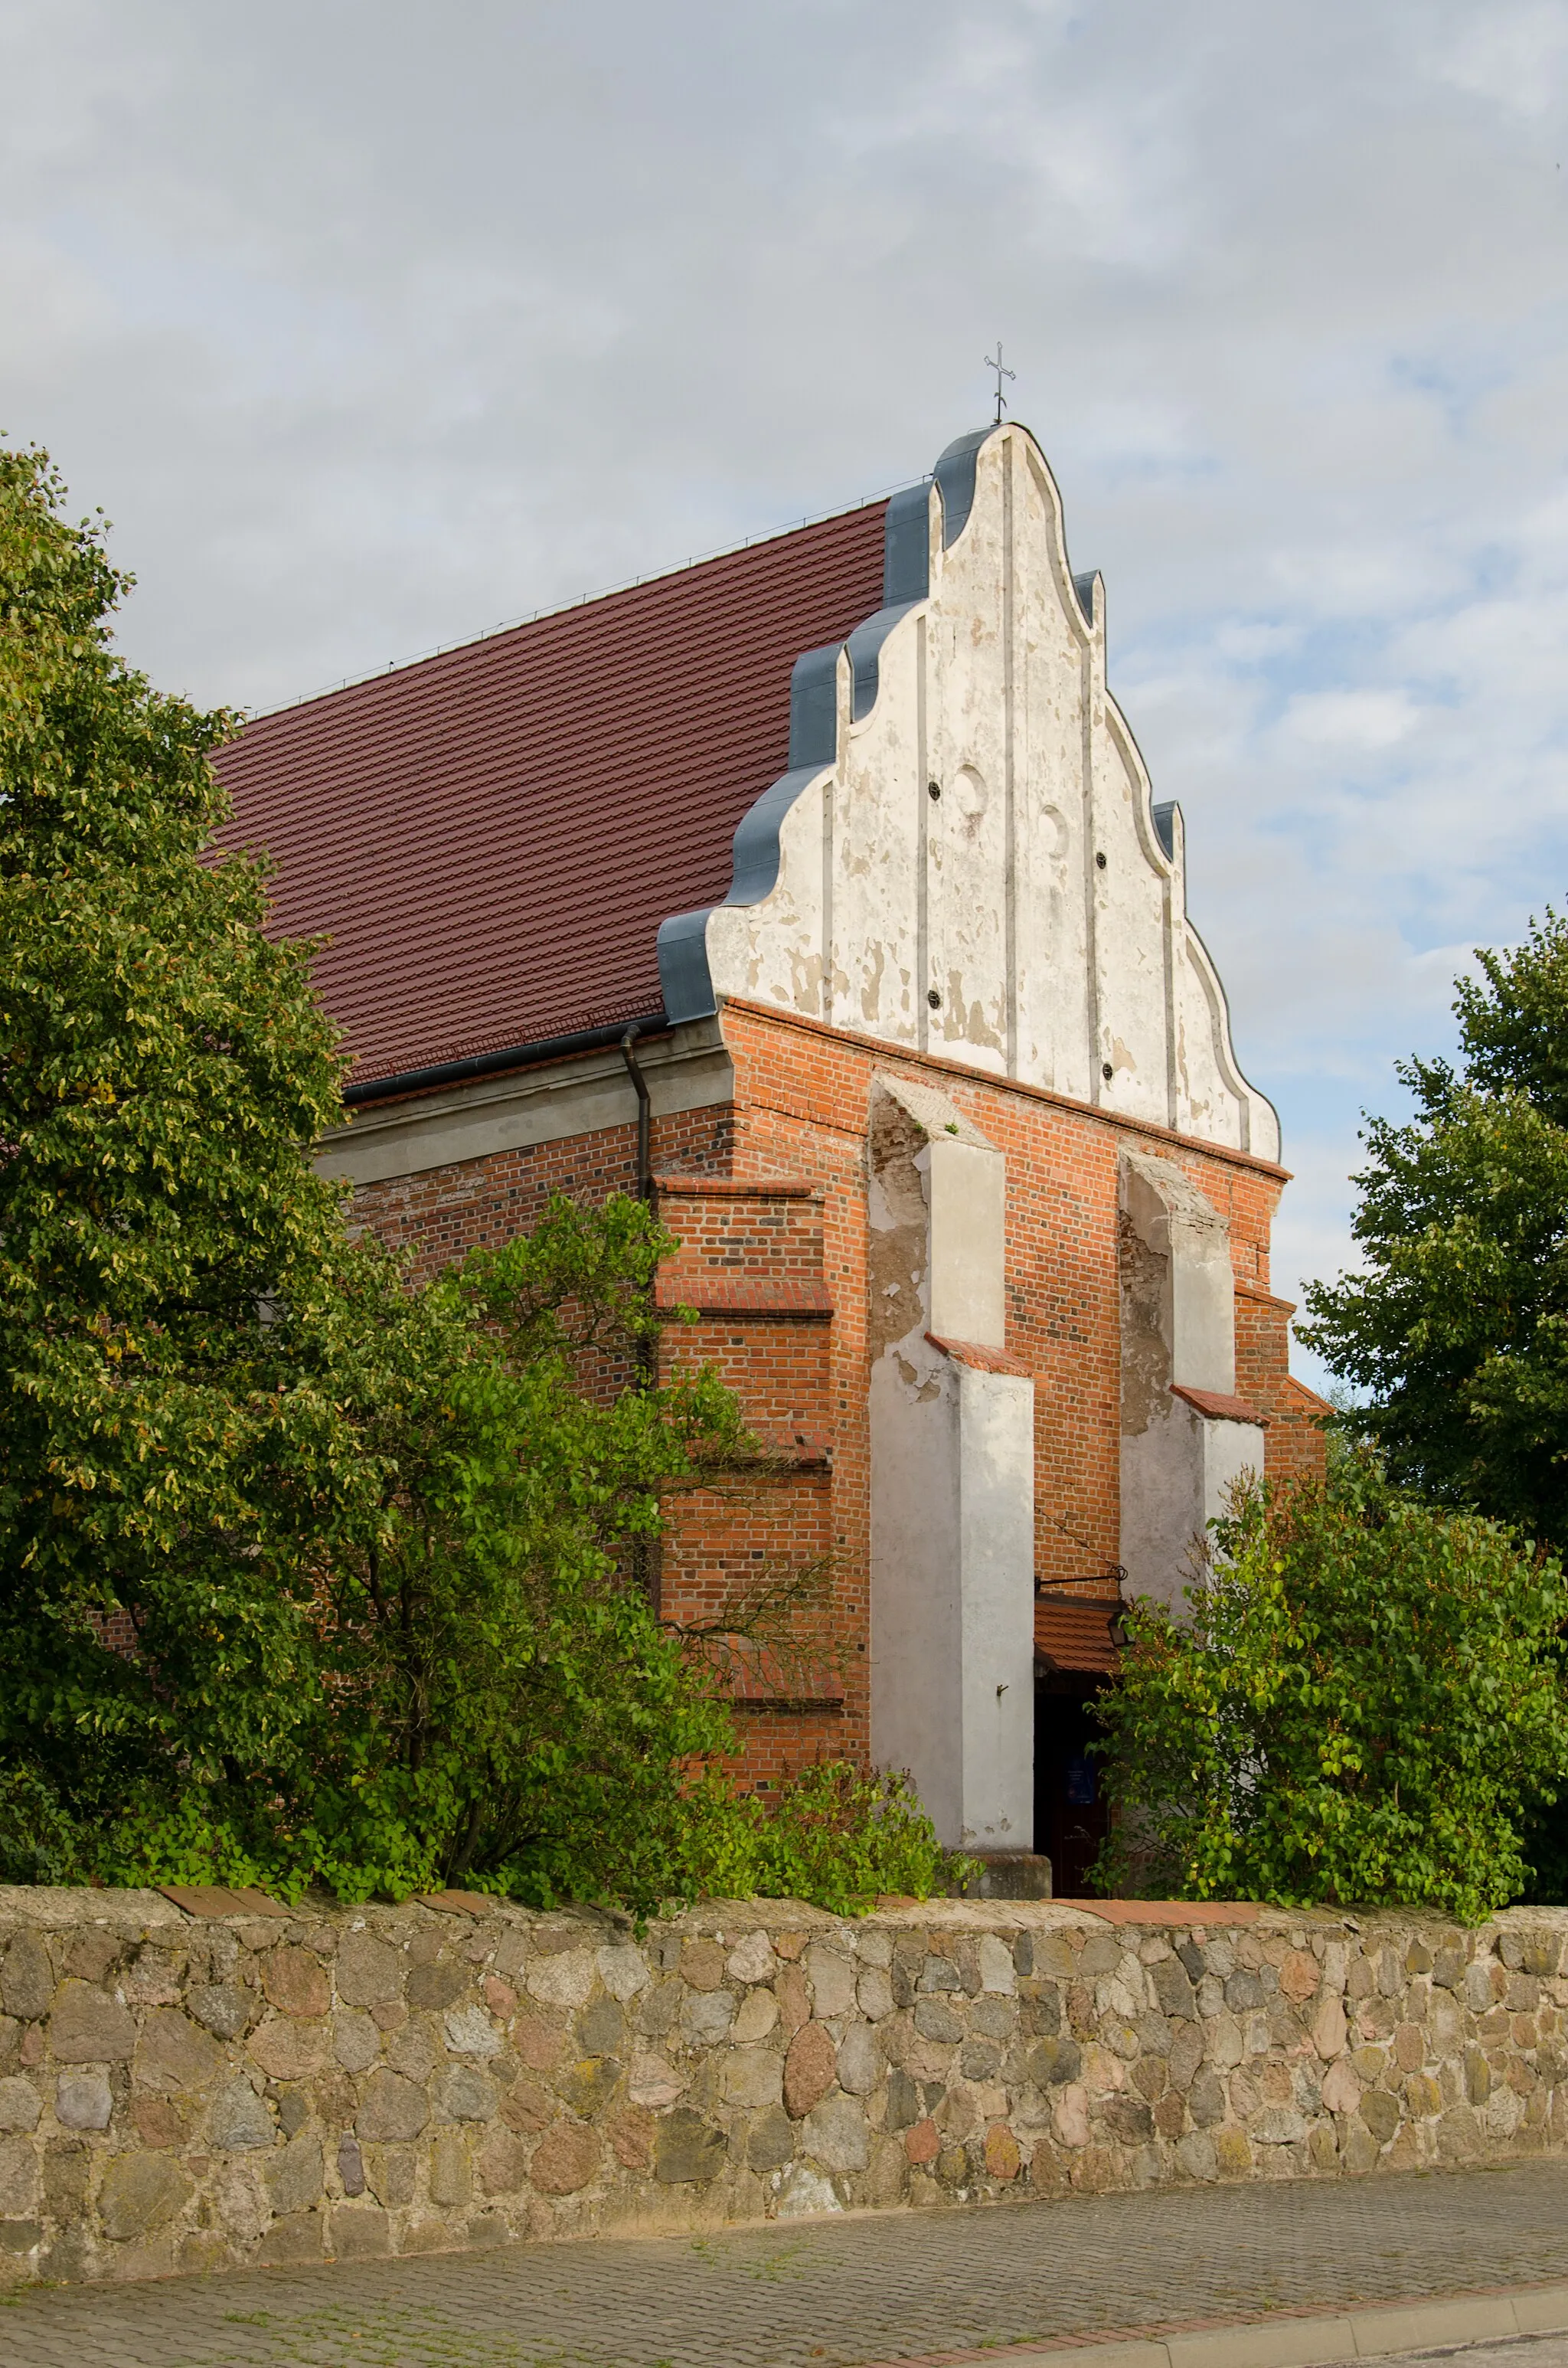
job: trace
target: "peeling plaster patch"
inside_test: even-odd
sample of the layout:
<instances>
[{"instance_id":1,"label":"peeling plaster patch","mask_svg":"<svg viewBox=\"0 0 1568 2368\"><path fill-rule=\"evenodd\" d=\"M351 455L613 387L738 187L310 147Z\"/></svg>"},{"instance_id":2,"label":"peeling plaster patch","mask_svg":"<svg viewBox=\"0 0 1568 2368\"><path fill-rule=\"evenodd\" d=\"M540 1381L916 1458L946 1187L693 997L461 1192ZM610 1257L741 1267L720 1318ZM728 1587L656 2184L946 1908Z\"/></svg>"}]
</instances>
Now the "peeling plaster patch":
<instances>
[{"instance_id":1,"label":"peeling plaster patch","mask_svg":"<svg viewBox=\"0 0 1568 2368\"><path fill-rule=\"evenodd\" d=\"M1003 1040L983 1001L975 998L965 1003L965 979L961 971L949 971L945 1004L945 1031L949 1040L1000 1052L1004 1050Z\"/></svg>"},{"instance_id":2,"label":"peeling plaster patch","mask_svg":"<svg viewBox=\"0 0 1568 2368\"><path fill-rule=\"evenodd\" d=\"M1162 1322L1165 1263L1141 1237L1125 1212L1119 1220L1121 1318L1121 1429L1123 1438L1140 1436L1169 1408L1170 1345Z\"/></svg>"},{"instance_id":3,"label":"peeling plaster patch","mask_svg":"<svg viewBox=\"0 0 1568 2368\"><path fill-rule=\"evenodd\" d=\"M821 1017L823 959L820 953L797 947L791 950L790 962L792 985L790 996L783 999L806 1017Z\"/></svg>"},{"instance_id":4,"label":"peeling plaster patch","mask_svg":"<svg viewBox=\"0 0 1568 2368\"><path fill-rule=\"evenodd\" d=\"M860 1001L863 1018L870 1024L880 1017L881 1004L881 985L886 960L886 949L879 943L871 949L869 973L862 989Z\"/></svg>"}]
</instances>

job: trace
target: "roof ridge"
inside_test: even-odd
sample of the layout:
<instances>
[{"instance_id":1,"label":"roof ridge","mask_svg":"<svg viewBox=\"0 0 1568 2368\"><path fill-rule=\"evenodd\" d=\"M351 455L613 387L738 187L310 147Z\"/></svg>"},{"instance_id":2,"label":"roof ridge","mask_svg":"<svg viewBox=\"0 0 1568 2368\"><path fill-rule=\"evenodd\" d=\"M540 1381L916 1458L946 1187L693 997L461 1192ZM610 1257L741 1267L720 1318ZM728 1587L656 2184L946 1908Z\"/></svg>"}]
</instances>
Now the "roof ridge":
<instances>
[{"instance_id":1,"label":"roof ridge","mask_svg":"<svg viewBox=\"0 0 1568 2368\"><path fill-rule=\"evenodd\" d=\"M922 481L916 478L902 481L844 506L833 507L691 555L684 561L640 574L500 621L458 640L428 647L354 676L344 677L248 715L246 723L256 723L336 695L447 655L471 648L510 632L582 609L628 591L664 581L801 531L855 515Z\"/></svg>"}]
</instances>

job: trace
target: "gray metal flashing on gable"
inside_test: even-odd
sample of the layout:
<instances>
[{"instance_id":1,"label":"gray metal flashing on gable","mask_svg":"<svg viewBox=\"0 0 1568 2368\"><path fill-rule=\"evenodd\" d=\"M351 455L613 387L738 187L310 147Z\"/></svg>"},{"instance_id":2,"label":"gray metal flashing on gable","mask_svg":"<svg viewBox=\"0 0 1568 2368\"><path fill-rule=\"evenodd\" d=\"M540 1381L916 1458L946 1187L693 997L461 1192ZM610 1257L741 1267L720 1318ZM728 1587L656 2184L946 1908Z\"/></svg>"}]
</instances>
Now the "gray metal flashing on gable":
<instances>
[{"instance_id":1,"label":"gray metal flashing on gable","mask_svg":"<svg viewBox=\"0 0 1568 2368\"><path fill-rule=\"evenodd\" d=\"M832 757L794 768L775 780L742 818L733 839L732 884L723 903L728 905L750 905L762 903L777 884L780 858L780 833L785 816L809 782L819 775ZM714 905L666 918L658 928L657 951L665 1010L672 1025L712 1016L717 1008L706 953L706 926Z\"/></svg>"},{"instance_id":2,"label":"gray metal flashing on gable","mask_svg":"<svg viewBox=\"0 0 1568 2368\"><path fill-rule=\"evenodd\" d=\"M834 763L836 754L837 719L837 666L842 642L815 648L798 658L791 672L789 763L790 773Z\"/></svg>"},{"instance_id":3,"label":"gray metal flashing on gable","mask_svg":"<svg viewBox=\"0 0 1568 2368\"><path fill-rule=\"evenodd\" d=\"M725 903L748 905L762 903L777 884L780 858L779 834L786 814L810 781L823 770L823 760L794 767L774 782L752 806L736 827L733 849L733 880Z\"/></svg>"},{"instance_id":4,"label":"gray metal flashing on gable","mask_svg":"<svg viewBox=\"0 0 1568 2368\"><path fill-rule=\"evenodd\" d=\"M875 703L880 683L880 655L882 644L896 624L920 602L912 599L880 610L855 629L846 643L852 667L851 720L858 722L869 714Z\"/></svg>"},{"instance_id":5,"label":"gray metal flashing on gable","mask_svg":"<svg viewBox=\"0 0 1568 2368\"><path fill-rule=\"evenodd\" d=\"M1092 632L1096 624L1095 586L1099 576L1099 570L1091 570L1073 575L1072 579L1073 586L1085 622Z\"/></svg>"},{"instance_id":6,"label":"gray metal flashing on gable","mask_svg":"<svg viewBox=\"0 0 1568 2368\"><path fill-rule=\"evenodd\" d=\"M891 497L885 518L883 606L890 609L927 598L929 587L930 491L934 480L929 477Z\"/></svg>"},{"instance_id":7,"label":"gray metal flashing on gable","mask_svg":"<svg viewBox=\"0 0 1568 2368\"><path fill-rule=\"evenodd\" d=\"M665 1007L674 1025L713 1016L718 1008L706 951L706 928L714 905L667 917L658 928L656 948Z\"/></svg>"},{"instance_id":8,"label":"gray metal flashing on gable","mask_svg":"<svg viewBox=\"0 0 1568 2368\"><path fill-rule=\"evenodd\" d=\"M949 443L930 477L890 497L884 526L884 604L841 642L804 653L791 674L789 768L754 803L734 833L732 880L724 905L753 905L764 900L777 883L783 819L812 780L837 760L837 659L846 648L852 667L852 720L860 721L872 711L879 689L881 649L892 630L929 591L929 496L933 482L941 495L944 549L960 534L972 507L977 452L996 429L992 425ZM718 1008L705 947L707 922L717 905L667 917L658 928L657 950L665 1015L672 1025L713 1016Z\"/></svg>"},{"instance_id":9,"label":"gray metal flashing on gable","mask_svg":"<svg viewBox=\"0 0 1568 2368\"><path fill-rule=\"evenodd\" d=\"M977 460L980 450L996 429L994 424L955 439L945 450L937 462L934 476L942 498L944 550L950 547L966 526L973 503Z\"/></svg>"}]
</instances>

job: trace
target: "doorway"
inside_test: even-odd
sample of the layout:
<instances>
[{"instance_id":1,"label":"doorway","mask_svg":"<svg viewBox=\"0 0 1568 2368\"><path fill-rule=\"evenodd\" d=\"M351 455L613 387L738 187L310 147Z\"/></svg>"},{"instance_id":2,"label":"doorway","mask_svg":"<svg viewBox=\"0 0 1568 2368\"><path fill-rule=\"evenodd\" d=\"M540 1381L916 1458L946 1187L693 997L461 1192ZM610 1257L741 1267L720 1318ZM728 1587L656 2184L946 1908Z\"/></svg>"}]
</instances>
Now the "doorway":
<instances>
[{"instance_id":1,"label":"doorway","mask_svg":"<svg viewBox=\"0 0 1568 2368\"><path fill-rule=\"evenodd\" d=\"M1090 1876L1109 1828L1100 1760L1090 1748L1102 1735L1095 1706L1105 1686L1114 1682L1120 1655L1115 1621L1120 1602L1115 1581L1097 1578L1036 1588L1035 1850L1050 1858L1053 1896L1080 1899L1091 1895Z\"/></svg>"},{"instance_id":2,"label":"doorway","mask_svg":"<svg viewBox=\"0 0 1568 2368\"><path fill-rule=\"evenodd\" d=\"M1097 1677L1042 1673L1036 1686L1035 1848L1051 1860L1051 1892L1056 1897L1083 1898L1091 1895L1090 1876L1109 1827L1098 1760L1088 1748L1102 1733L1092 1707L1105 1680Z\"/></svg>"}]
</instances>

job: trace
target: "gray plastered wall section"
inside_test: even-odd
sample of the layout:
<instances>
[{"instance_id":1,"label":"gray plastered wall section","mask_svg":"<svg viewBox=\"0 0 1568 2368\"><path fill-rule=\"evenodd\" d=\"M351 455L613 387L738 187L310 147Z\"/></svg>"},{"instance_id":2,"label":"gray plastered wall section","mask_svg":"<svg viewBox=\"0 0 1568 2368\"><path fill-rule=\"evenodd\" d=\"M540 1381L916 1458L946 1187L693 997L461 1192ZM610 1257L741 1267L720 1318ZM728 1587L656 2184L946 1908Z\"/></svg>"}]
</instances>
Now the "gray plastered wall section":
<instances>
[{"instance_id":1,"label":"gray plastered wall section","mask_svg":"<svg viewBox=\"0 0 1568 2368\"><path fill-rule=\"evenodd\" d=\"M469 1160L581 1135L634 1121L638 1106L620 1052L611 1049L366 1109L324 1137L317 1155L318 1172L361 1185L394 1179ZM733 1069L715 1020L692 1022L636 1047L655 1119L728 1104L734 1099Z\"/></svg>"}]
</instances>

